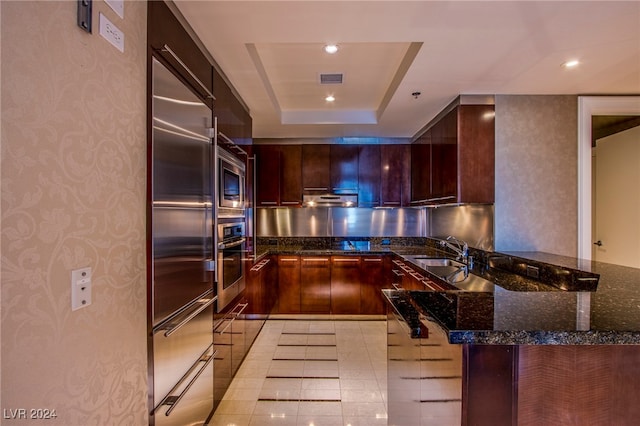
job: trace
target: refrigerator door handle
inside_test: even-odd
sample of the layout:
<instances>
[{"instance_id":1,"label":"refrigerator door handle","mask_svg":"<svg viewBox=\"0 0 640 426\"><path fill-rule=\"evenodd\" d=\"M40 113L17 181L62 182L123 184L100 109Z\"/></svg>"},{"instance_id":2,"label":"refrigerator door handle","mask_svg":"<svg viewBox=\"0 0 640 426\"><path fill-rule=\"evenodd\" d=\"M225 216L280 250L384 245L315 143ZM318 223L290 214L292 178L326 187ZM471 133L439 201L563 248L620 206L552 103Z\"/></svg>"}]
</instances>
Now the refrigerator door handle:
<instances>
[{"instance_id":1,"label":"refrigerator door handle","mask_svg":"<svg viewBox=\"0 0 640 426\"><path fill-rule=\"evenodd\" d=\"M205 259L204 264L204 268L206 272L215 272L216 268L216 264L215 260L211 259Z\"/></svg>"},{"instance_id":2,"label":"refrigerator door handle","mask_svg":"<svg viewBox=\"0 0 640 426\"><path fill-rule=\"evenodd\" d=\"M181 321L175 325L171 323L167 324L165 330L164 336L169 337L194 318L214 302L217 298L217 295L207 300L199 301L200 306L191 313Z\"/></svg>"},{"instance_id":3,"label":"refrigerator door handle","mask_svg":"<svg viewBox=\"0 0 640 426\"><path fill-rule=\"evenodd\" d=\"M156 414L162 406L166 405L170 406L165 413L165 416L169 416L196 381L214 359L218 351L214 350L209 356L208 352L214 348L212 343L202 354L192 366L174 386L158 405L154 409L152 414ZM173 395L173 394L197 367L199 363L203 363L202 367L197 372L185 387L179 395Z\"/></svg>"}]
</instances>

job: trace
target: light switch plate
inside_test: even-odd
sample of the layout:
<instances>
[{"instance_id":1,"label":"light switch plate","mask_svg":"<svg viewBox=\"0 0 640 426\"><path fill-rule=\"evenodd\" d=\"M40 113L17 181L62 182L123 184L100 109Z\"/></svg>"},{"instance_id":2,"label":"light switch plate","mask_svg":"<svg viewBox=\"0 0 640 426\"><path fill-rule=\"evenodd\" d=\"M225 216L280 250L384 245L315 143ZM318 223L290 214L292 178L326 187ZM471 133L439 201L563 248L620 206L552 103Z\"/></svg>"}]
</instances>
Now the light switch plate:
<instances>
[{"instance_id":1,"label":"light switch plate","mask_svg":"<svg viewBox=\"0 0 640 426\"><path fill-rule=\"evenodd\" d=\"M122 0L105 0L105 2L111 9L115 11L120 18L124 18L124 1Z\"/></svg>"},{"instance_id":2,"label":"light switch plate","mask_svg":"<svg viewBox=\"0 0 640 426\"><path fill-rule=\"evenodd\" d=\"M90 266L72 271L71 278L71 301L72 311L74 311L90 305L92 301L92 271Z\"/></svg>"}]
</instances>

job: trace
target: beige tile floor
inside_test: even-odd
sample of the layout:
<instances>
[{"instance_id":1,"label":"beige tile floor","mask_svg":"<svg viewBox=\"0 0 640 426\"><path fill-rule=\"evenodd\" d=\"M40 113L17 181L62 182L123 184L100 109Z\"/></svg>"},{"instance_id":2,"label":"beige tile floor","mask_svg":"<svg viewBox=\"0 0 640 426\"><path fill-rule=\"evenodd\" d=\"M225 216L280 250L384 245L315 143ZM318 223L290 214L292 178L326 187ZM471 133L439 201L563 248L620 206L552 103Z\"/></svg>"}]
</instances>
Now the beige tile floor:
<instances>
[{"instance_id":1,"label":"beige tile floor","mask_svg":"<svg viewBox=\"0 0 640 426\"><path fill-rule=\"evenodd\" d=\"M216 426L247 426L280 425L305 426L374 426L387 424L386 399L387 373L386 321L341 319L299 320L272 319L267 321L231 384L215 413L211 425Z\"/></svg>"}]
</instances>

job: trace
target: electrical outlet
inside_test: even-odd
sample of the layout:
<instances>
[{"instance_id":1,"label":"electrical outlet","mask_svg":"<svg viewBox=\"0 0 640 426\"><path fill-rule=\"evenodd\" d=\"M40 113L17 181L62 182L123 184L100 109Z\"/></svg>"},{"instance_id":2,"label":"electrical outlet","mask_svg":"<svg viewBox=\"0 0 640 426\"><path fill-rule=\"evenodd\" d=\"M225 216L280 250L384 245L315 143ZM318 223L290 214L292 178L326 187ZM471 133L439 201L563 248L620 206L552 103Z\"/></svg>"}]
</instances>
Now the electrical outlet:
<instances>
[{"instance_id":1,"label":"electrical outlet","mask_svg":"<svg viewBox=\"0 0 640 426\"><path fill-rule=\"evenodd\" d=\"M526 273L528 277L537 279L538 277L539 279L539 268L534 266L528 265L526 267Z\"/></svg>"},{"instance_id":2,"label":"electrical outlet","mask_svg":"<svg viewBox=\"0 0 640 426\"><path fill-rule=\"evenodd\" d=\"M104 15L100 12L99 19L100 35L108 41L122 52L124 52L124 33L116 26Z\"/></svg>"},{"instance_id":3,"label":"electrical outlet","mask_svg":"<svg viewBox=\"0 0 640 426\"><path fill-rule=\"evenodd\" d=\"M71 276L71 301L72 311L74 311L87 306L91 304L92 300L92 284L91 280L92 272L90 267L74 270L73 269Z\"/></svg>"}]
</instances>

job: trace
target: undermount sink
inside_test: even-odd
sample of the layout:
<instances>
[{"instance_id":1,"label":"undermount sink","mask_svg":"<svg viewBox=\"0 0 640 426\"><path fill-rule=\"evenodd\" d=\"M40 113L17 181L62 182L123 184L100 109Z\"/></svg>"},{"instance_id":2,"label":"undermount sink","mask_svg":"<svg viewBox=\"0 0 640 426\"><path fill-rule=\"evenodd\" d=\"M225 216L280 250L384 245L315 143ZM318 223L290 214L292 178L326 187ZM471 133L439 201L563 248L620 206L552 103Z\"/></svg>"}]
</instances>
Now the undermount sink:
<instances>
[{"instance_id":1,"label":"undermount sink","mask_svg":"<svg viewBox=\"0 0 640 426\"><path fill-rule=\"evenodd\" d=\"M409 260L426 271L446 281L460 290L471 291L494 292L494 284L482 278L469 273L467 266L462 262L450 258L438 257L416 256L405 256Z\"/></svg>"},{"instance_id":2,"label":"undermount sink","mask_svg":"<svg viewBox=\"0 0 640 426\"><path fill-rule=\"evenodd\" d=\"M437 258L429 257L411 256L410 259L424 266L432 267L437 266L450 266L459 267L464 266L464 264L455 260L448 258Z\"/></svg>"}]
</instances>

